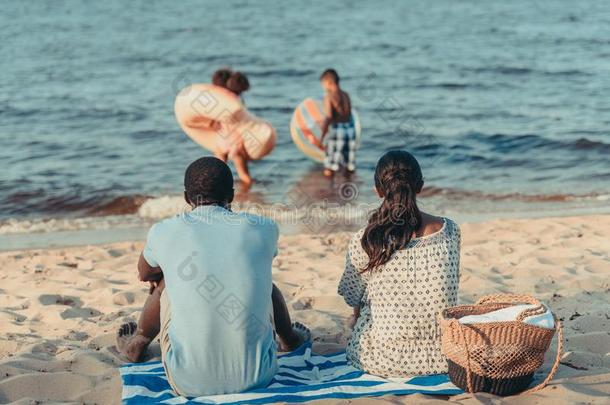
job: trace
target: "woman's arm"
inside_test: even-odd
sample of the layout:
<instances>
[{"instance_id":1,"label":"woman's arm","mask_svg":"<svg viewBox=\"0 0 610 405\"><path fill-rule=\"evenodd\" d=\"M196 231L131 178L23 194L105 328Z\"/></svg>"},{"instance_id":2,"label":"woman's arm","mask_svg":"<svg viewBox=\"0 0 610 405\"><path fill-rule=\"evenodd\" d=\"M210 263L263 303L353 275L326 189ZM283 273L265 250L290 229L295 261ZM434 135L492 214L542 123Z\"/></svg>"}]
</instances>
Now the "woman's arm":
<instances>
[{"instance_id":1,"label":"woman's arm","mask_svg":"<svg viewBox=\"0 0 610 405\"><path fill-rule=\"evenodd\" d=\"M366 283L360 270L366 263L366 254L362 249L360 241L362 237L363 229L353 236L348 246L348 250L346 255L345 268L338 287L338 292L344 299L347 304L353 308L353 314L349 322L350 327L353 327L360 316L361 307L364 303L363 298L366 288Z\"/></svg>"},{"instance_id":2,"label":"woman's arm","mask_svg":"<svg viewBox=\"0 0 610 405\"><path fill-rule=\"evenodd\" d=\"M353 329L360 315L360 308L359 306L353 308L353 314L349 322L349 327Z\"/></svg>"}]
</instances>

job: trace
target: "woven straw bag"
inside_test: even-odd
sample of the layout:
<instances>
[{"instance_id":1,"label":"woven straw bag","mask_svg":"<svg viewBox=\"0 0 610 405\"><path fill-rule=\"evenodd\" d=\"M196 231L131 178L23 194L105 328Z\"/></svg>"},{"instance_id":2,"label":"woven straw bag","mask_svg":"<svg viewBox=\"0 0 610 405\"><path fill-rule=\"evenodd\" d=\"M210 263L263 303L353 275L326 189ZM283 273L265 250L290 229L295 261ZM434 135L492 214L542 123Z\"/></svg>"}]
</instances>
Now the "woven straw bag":
<instances>
[{"instance_id":1,"label":"woven straw bag","mask_svg":"<svg viewBox=\"0 0 610 405\"><path fill-rule=\"evenodd\" d=\"M442 336L442 352L448 358L450 380L457 386L469 392L483 391L498 395L511 395L525 390L533 379L535 371L543 365L545 353L548 349L556 330L558 335L557 355L551 371L543 382L524 393L529 393L542 389L553 377L558 368L563 346L563 331L560 322L553 316L555 323L555 330L524 323L526 317L546 313L546 308L536 299L527 295L499 294L482 297L475 305L465 305L448 308L441 313L439 319ZM516 304L531 304L537 307L523 310L514 321L503 321L473 324L462 324L457 320L468 315L479 315L511 306Z\"/></svg>"}]
</instances>

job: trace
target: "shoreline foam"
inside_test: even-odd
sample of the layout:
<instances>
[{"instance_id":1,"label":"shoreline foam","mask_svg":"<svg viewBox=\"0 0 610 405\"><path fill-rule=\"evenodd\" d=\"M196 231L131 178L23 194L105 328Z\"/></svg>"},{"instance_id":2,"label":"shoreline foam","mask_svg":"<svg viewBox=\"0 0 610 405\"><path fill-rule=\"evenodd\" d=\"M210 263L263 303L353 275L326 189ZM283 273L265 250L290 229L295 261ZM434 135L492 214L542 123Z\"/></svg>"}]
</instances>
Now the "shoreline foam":
<instances>
[{"instance_id":1,"label":"shoreline foam","mask_svg":"<svg viewBox=\"0 0 610 405\"><path fill-rule=\"evenodd\" d=\"M167 196L152 200L141 207L138 214L68 218L14 219L0 221L0 252L21 249L33 249L76 246L144 240L150 226L158 220L190 211L181 198ZM236 204L234 209L267 216L272 218L280 225L281 233L286 235L303 234L326 234L341 231L352 231L366 224L368 213L375 208L376 204L329 204L318 202L305 207L293 207L277 205ZM543 218L602 215L610 213L610 205L604 204L597 206L589 205L571 208L562 204L553 206L537 207L529 203L530 210L501 211L472 213L457 212L452 209L434 210L435 213L453 218L459 223L477 223L498 219ZM423 202L422 207L426 211L429 207Z\"/></svg>"}]
</instances>

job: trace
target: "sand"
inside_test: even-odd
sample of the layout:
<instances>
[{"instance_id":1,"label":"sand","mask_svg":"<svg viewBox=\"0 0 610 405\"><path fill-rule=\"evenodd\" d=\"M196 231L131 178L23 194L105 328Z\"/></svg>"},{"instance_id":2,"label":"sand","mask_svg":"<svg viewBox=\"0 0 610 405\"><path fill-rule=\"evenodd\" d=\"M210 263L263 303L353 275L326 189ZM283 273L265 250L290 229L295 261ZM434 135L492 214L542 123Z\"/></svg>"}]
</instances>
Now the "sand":
<instances>
[{"instance_id":1,"label":"sand","mask_svg":"<svg viewBox=\"0 0 610 405\"><path fill-rule=\"evenodd\" d=\"M52 402L120 403L121 385L117 368L123 362L116 352L114 336L119 325L129 319L136 319L147 294L147 286L137 281L135 266L143 242L0 253L0 402L28 403L32 400ZM485 293L514 292L532 294L546 301L565 323L566 349L557 376L550 386L533 395L502 399L484 394L455 396L448 400L461 403L610 403L610 215L563 218L547 218L531 220L502 220L462 225L463 244L462 255L461 303L471 302ZM349 332L347 321L350 311L335 291L342 269L348 233L333 233L325 235L294 235L281 237L279 254L274 263L274 280L284 293L294 318L311 327L315 340L315 349L322 352L333 351L344 346ZM396 403L445 402L448 398L416 395L352 401L357 403L386 402ZM155 342L149 358L159 357L159 348ZM544 369L548 370L552 354L548 354Z\"/></svg>"}]
</instances>

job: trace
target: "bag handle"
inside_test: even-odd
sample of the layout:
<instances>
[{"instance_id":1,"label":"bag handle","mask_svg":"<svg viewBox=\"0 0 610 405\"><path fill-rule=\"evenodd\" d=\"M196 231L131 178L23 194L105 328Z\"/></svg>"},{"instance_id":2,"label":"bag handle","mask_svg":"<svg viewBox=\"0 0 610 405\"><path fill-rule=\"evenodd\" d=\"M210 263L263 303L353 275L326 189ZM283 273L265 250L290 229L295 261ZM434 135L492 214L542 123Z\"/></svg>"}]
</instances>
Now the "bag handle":
<instances>
[{"instance_id":1,"label":"bag handle","mask_svg":"<svg viewBox=\"0 0 610 405\"><path fill-rule=\"evenodd\" d=\"M512 304L523 303L535 305L541 305L541 302L536 298L529 295L517 294L493 294L491 295L483 296L477 301L475 305L487 304L494 303L508 303Z\"/></svg>"},{"instance_id":2,"label":"bag handle","mask_svg":"<svg viewBox=\"0 0 610 405\"><path fill-rule=\"evenodd\" d=\"M557 349L556 357L552 368L546 378L540 384L525 391L521 394L529 394L540 390L546 386L552 379L556 373L560 364L561 357L563 353L563 329L561 321L557 320L557 319L554 315L555 325L555 329L557 333L558 344Z\"/></svg>"},{"instance_id":3,"label":"bag handle","mask_svg":"<svg viewBox=\"0 0 610 405\"><path fill-rule=\"evenodd\" d=\"M515 304L527 304L536 305L536 307L523 310L517 317L516 320L521 322L526 318L530 316L542 314L547 311L542 303L537 299L529 295L511 294L495 294L493 295L488 295L480 298L475 305L498 303Z\"/></svg>"},{"instance_id":4,"label":"bag handle","mask_svg":"<svg viewBox=\"0 0 610 405\"><path fill-rule=\"evenodd\" d=\"M526 395L543 389L552 379L556 373L560 364L561 356L563 352L563 330L562 323L554 316L553 316L555 323L555 330L557 334L558 343L556 357L552 368L546 378L538 385L520 393L519 395ZM474 393L474 389L472 383L472 374L469 349L465 336L463 328L464 326L456 319L452 319L451 321L457 328L464 345L466 357L466 372L467 388L469 393Z\"/></svg>"}]
</instances>

